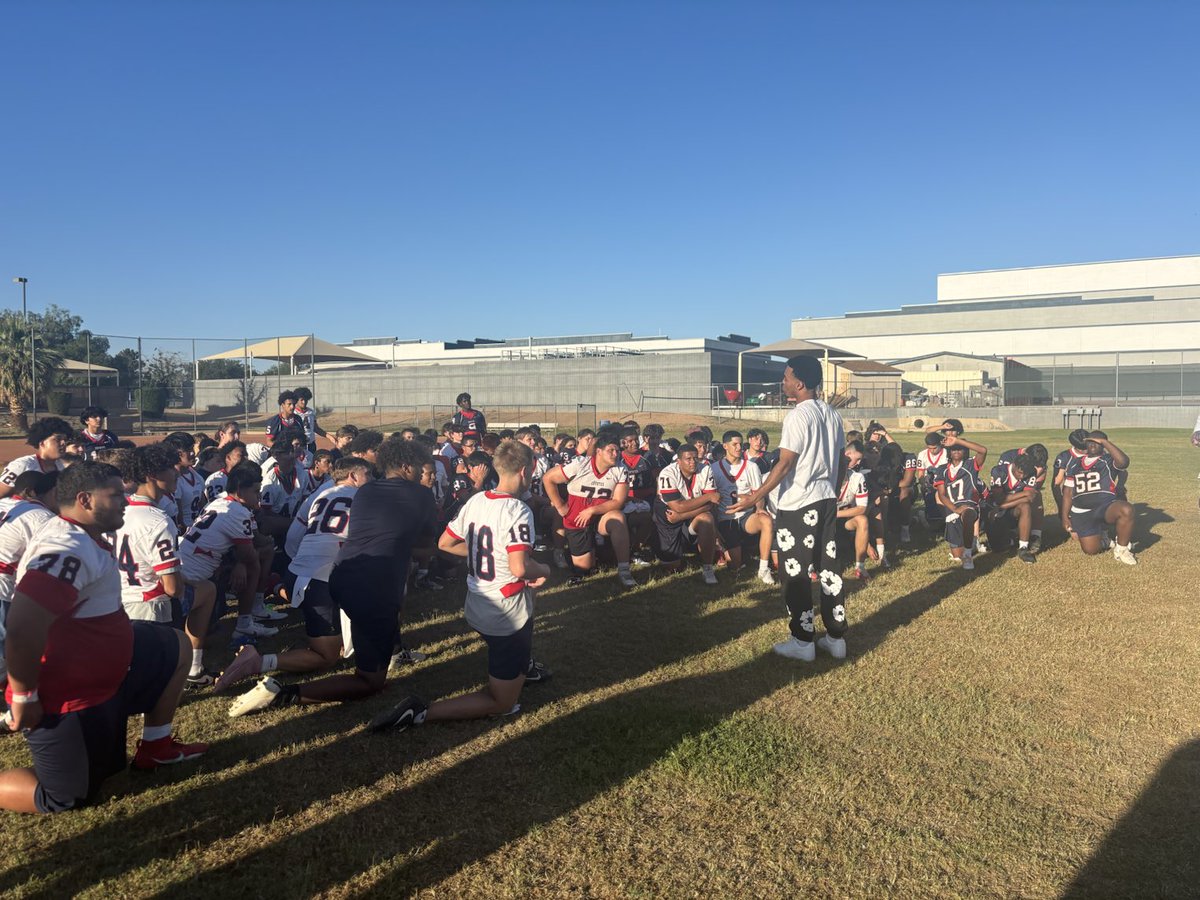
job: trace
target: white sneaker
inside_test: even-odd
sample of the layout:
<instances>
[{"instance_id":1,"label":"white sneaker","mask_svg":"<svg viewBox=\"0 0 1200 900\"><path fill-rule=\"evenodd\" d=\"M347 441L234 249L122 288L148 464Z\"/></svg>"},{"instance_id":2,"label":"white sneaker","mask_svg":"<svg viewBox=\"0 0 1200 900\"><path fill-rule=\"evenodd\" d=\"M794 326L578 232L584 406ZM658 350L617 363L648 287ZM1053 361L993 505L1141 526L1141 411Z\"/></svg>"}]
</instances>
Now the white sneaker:
<instances>
[{"instance_id":1,"label":"white sneaker","mask_svg":"<svg viewBox=\"0 0 1200 900\"><path fill-rule=\"evenodd\" d=\"M717 585L719 582L714 570L712 566L703 566L702 573L704 582L708 585Z\"/></svg>"},{"instance_id":2,"label":"white sneaker","mask_svg":"<svg viewBox=\"0 0 1200 900\"><path fill-rule=\"evenodd\" d=\"M793 636L786 641L774 645L773 649L776 654L792 659L808 662L814 661L816 657L816 647L814 643L802 641Z\"/></svg>"},{"instance_id":3,"label":"white sneaker","mask_svg":"<svg viewBox=\"0 0 1200 900\"><path fill-rule=\"evenodd\" d=\"M757 577L760 582L767 585L775 585L778 583L770 569L759 570Z\"/></svg>"},{"instance_id":4,"label":"white sneaker","mask_svg":"<svg viewBox=\"0 0 1200 900\"><path fill-rule=\"evenodd\" d=\"M277 621L286 619L287 615L281 611L270 609L262 598L256 599L255 604L252 610L252 616L257 620Z\"/></svg>"},{"instance_id":5,"label":"white sneaker","mask_svg":"<svg viewBox=\"0 0 1200 900\"><path fill-rule=\"evenodd\" d=\"M911 542L910 527L908 526L901 526L900 533L900 539L901 543L906 544Z\"/></svg>"},{"instance_id":6,"label":"white sneaker","mask_svg":"<svg viewBox=\"0 0 1200 900\"><path fill-rule=\"evenodd\" d=\"M638 586L637 582L629 571L618 569L617 576L622 587L627 588L633 588Z\"/></svg>"},{"instance_id":7,"label":"white sneaker","mask_svg":"<svg viewBox=\"0 0 1200 900\"><path fill-rule=\"evenodd\" d=\"M278 629L274 627L268 626L256 621L252 621L250 625L243 627L239 626L235 628L233 635L235 640L240 636L256 638L273 636L278 633Z\"/></svg>"},{"instance_id":8,"label":"white sneaker","mask_svg":"<svg viewBox=\"0 0 1200 900\"><path fill-rule=\"evenodd\" d=\"M559 569L566 570L568 566L564 551L560 548L555 548L553 552L553 557L554 565Z\"/></svg>"},{"instance_id":9,"label":"white sneaker","mask_svg":"<svg viewBox=\"0 0 1200 900\"><path fill-rule=\"evenodd\" d=\"M265 677L248 692L240 696L233 701L228 712L229 717L239 717L271 706L282 689L280 684L273 678Z\"/></svg>"},{"instance_id":10,"label":"white sneaker","mask_svg":"<svg viewBox=\"0 0 1200 900\"><path fill-rule=\"evenodd\" d=\"M827 635L823 635L816 640L816 646L820 649L828 653L835 659L845 659L846 655L846 643L844 638L833 639Z\"/></svg>"},{"instance_id":11,"label":"white sneaker","mask_svg":"<svg viewBox=\"0 0 1200 900\"><path fill-rule=\"evenodd\" d=\"M1128 565L1137 565L1137 560L1131 549L1132 548L1113 543L1113 556L1118 561Z\"/></svg>"}]
</instances>

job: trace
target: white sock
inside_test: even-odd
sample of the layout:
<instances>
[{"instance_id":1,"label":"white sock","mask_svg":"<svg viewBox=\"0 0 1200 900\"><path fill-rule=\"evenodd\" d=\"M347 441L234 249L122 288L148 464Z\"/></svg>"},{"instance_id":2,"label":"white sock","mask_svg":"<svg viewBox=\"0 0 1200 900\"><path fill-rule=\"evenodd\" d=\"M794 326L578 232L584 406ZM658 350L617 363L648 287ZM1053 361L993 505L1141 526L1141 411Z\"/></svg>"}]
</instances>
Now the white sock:
<instances>
[{"instance_id":1,"label":"white sock","mask_svg":"<svg viewBox=\"0 0 1200 900\"><path fill-rule=\"evenodd\" d=\"M1024 550L1029 548L1029 541L1023 540L1019 540L1019 549Z\"/></svg>"},{"instance_id":2,"label":"white sock","mask_svg":"<svg viewBox=\"0 0 1200 900\"><path fill-rule=\"evenodd\" d=\"M262 654L260 673L265 674L278 668L278 654Z\"/></svg>"},{"instance_id":3,"label":"white sock","mask_svg":"<svg viewBox=\"0 0 1200 900\"><path fill-rule=\"evenodd\" d=\"M203 649L193 649L191 667L188 674L191 676L199 675L203 670L202 660L203 654Z\"/></svg>"},{"instance_id":4,"label":"white sock","mask_svg":"<svg viewBox=\"0 0 1200 900\"><path fill-rule=\"evenodd\" d=\"M142 740L147 741L152 741L171 736L172 729L172 723L159 726L152 726L144 725L142 732Z\"/></svg>"},{"instance_id":5,"label":"white sock","mask_svg":"<svg viewBox=\"0 0 1200 900\"><path fill-rule=\"evenodd\" d=\"M886 550L884 544L877 544L876 547L880 562L882 563L886 561Z\"/></svg>"},{"instance_id":6,"label":"white sock","mask_svg":"<svg viewBox=\"0 0 1200 900\"><path fill-rule=\"evenodd\" d=\"M630 562L618 562L617 568L619 572L625 572L629 571L630 567Z\"/></svg>"},{"instance_id":7,"label":"white sock","mask_svg":"<svg viewBox=\"0 0 1200 900\"><path fill-rule=\"evenodd\" d=\"M237 622L237 630L247 630L253 627L254 620L252 615L239 615Z\"/></svg>"},{"instance_id":8,"label":"white sock","mask_svg":"<svg viewBox=\"0 0 1200 900\"><path fill-rule=\"evenodd\" d=\"M857 561L856 564L856 569L860 571L865 571L865 561Z\"/></svg>"},{"instance_id":9,"label":"white sock","mask_svg":"<svg viewBox=\"0 0 1200 900\"><path fill-rule=\"evenodd\" d=\"M760 559L758 569L759 573L769 572L769 564L768 560L764 559Z\"/></svg>"}]
</instances>

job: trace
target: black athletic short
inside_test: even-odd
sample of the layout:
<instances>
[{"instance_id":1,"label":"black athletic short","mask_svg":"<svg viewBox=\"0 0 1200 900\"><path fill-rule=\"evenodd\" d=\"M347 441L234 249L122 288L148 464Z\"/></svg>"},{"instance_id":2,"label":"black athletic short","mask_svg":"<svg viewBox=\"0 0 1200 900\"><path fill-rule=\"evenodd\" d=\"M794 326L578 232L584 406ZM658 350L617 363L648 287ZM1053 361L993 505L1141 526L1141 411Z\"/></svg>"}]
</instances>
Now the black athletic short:
<instances>
[{"instance_id":1,"label":"black athletic short","mask_svg":"<svg viewBox=\"0 0 1200 900\"><path fill-rule=\"evenodd\" d=\"M732 549L740 547L750 538L756 537L747 532L745 527L749 514L740 518L719 520L717 524L718 532L722 542L727 549Z\"/></svg>"},{"instance_id":2,"label":"black athletic short","mask_svg":"<svg viewBox=\"0 0 1200 900\"><path fill-rule=\"evenodd\" d=\"M596 527L593 523L586 528L580 529L564 529L569 552L572 557L584 557L594 552L596 545L595 539Z\"/></svg>"},{"instance_id":3,"label":"black athletic short","mask_svg":"<svg viewBox=\"0 0 1200 900\"><path fill-rule=\"evenodd\" d=\"M527 672L531 656L533 625L532 615L523 627L517 631L507 635L497 636L480 633L488 648L488 673L490 677L502 680L511 680Z\"/></svg>"},{"instance_id":4,"label":"black athletic short","mask_svg":"<svg viewBox=\"0 0 1200 900\"><path fill-rule=\"evenodd\" d=\"M38 780L35 796L36 808L43 813L59 812L81 807L94 800L103 781L126 766L126 736L128 716L152 711L173 676L179 661L179 633L168 625L143 621L133 621L134 642L129 671L116 694L100 705L70 713L45 715L39 727L25 735L33 758L33 767Z\"/></svg>"},{"instance_id":5,"label":"black athletic short","mask_svg":"<svg viewBox=\"0 0 1200 900\"><path fill-rule=\"evenodd\" d=\"M346 612L351 621L351 637L354 649L356 668L364 672L386 672L398 637L398 616L403 596L403 582L398 587L392 578L384 578L361 569L346 570L343 566L335 566L329 581L330 593L338 608Z\"/></svg>"},{"instance_id":6,"label":"black athletic short","mask_svg":"<svg viewBox=\"0 0 1200 900\"><path fill-rule=\"evenodd\" d=\"M654 519L658 540L658 554L660 561L673 563L681 560L683 556L695 543L695 539L690 530L691 520L672 523L666 521L656 513Z\"/></svg>"},{"instance_id":7,"label":"black athletic short","mask_svg":"<svg viewBox=\"0 0 1200 900\"><path fill-rule=\"evenodd\" d=\"M311 638L334 637L341 635L340 611L332 596L328 582L314 579L310 579L305 589L304 597L300 607L304 617L306 635Z\"/></svg>"}]
</instances>

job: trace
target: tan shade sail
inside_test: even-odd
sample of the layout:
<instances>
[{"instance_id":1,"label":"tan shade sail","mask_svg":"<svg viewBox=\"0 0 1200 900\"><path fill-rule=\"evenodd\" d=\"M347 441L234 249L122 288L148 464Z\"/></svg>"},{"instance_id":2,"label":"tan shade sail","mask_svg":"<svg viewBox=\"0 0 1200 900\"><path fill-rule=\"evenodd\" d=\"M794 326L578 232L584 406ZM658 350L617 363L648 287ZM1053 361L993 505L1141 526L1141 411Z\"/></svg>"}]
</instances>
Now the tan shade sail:
<instances>
[{"instance_id":1,"label":"tan shade sail","mask_svg":"<svg viewBox=\"0 0 1200 900\"><path fill-rule=\"evenodd\" d=\"M246 348L239 347L204 357L200 361L231 360L241 360L247 352L255 359L267 359L282 362L294 360L298 363L309 362L360 361L380 364L379 359L361 353L309 335L272 338L251 344Z\"/></svg>"},{"instance_id":2,"label":"tan shade sail","mask_svg":"<svg viewBox=\"0 0 1200 900\"><path fill-rule=\"evenodd\" d=\"M88 364L87 362L70 359L63 359L58 369L72 373L86 373L90 372L97 375L114 375L118 374L118 370L114 368L101 365L94 363Z\"/></svg>"},{"instance_id":3,"label":"tan shade sail","mask_svg":"<svg viewBox=\"0 0 1200 900\"><path fill-rule=\"evenodd\" d=\"M767 355L787 357L801 354L825 357L832 359L862 358L861 355L822 344L795 338L790 338L741 352L752 355Z\"/></svg>"}]
</instances>

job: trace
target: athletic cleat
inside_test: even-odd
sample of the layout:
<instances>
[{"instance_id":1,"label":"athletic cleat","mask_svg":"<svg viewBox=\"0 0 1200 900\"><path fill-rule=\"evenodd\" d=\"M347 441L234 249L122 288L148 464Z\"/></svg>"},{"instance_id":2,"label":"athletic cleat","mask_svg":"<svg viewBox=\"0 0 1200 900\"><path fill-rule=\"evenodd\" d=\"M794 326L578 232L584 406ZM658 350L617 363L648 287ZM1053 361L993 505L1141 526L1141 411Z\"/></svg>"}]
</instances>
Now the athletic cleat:
<instances>
[{"instance_id":1,"label":"athletic cleat","mask_svg":"<svg viewBox=\"0 0 1200 900\"><path fill-rule=\"evenodd\" d=\"M571 575L567 580L567 586L576 586L584 583L585 577L581 575Z\"/></svg>"},{"instance_id":2,"label":"athletic cleat","mask_svg":"<svg viewBox=\"0 0 1200 900\"><path fill-rule=\"evenodd\" d=\"M1024 563L1031 564L1036 563L1037 559L1034 553L1030 548L1023 548L1018 550L1017 558Z\"/></svg>"},{"instance_id":3,"label":"athletic cleat","mask_svg":"<svg viewBox=\"0 0 1200 900\"><path fill-rule=\"evenodd\" d=\"M278 621L286 619L287 617L286 613L269 608L263 599L257 599L252 611L252 615L255 620Z\"/></svg>"},{"instance_id":4,"label":"athletic cleat","mask_svg":"<svg viewBox=\"0 0 1200 900\"><path fill-rule=\"evenodd\" d=\"M1118 544L1114 544L1113 549L1113 555L1116 560L1128 565L1137 565L1137 560L1130 547L1123 546Z\"/></svg>"},{"instance_id":5,"label":"athletic cleat","mask_svg":"<svg viewBox=\"0 0 1200 900\"><path fill-rule=\"evenodd\" d=\"M973 557L964 555L962 559L962 566L965 571L972 571L975 567Z\"/></svg>"},{"instance_id":6,"label":"athletic cleat","mask_svg":"<svg viewBox=\"0 0 1200 900\"><path fill-rule=\"evenodd\" d=\"M549 680L552 676L551 671L543 664L531 658L525 677L526 683L537 683Z\"/></svg>"},{"instance_id":7,"label":"athletic cleat","mask_svg":"<svg viewBox=\"0 0 1200 900\"><path fill-rule=\"evenodd\" d=\"M549 549L549 545L543 540L538 540L534 546L534 552L544 552Z\"/></svg>"},{"instance_id":8,"label":"athletic cleat","mask_svg":"<svg viewBox=\"0 0 1200 900\"><path fill-rule=\"evenodd\" d=\"M378 714L369 721L368 730L375 733L391 730L402 731L412 726L423 724L428 708L428 704L412 695L395 706Z\"/></svg>"},{"instance_id":9,"label":"athletic cleat","mask_svg":"<svg viewBox=\"0 0 1200 900\"><path fill-rule=\"evenodd\" d=\"M624 588L634 588L638 586L638 584L630 572L618 570L617 576L620 584ZM583 581L581 577L579 581ZM571 582L575 584L579 582Z\"/></svg>"},{"instance_id":10,"label":"athletic cleat","mask_svg":"<svg viewBox=\"0 0 1200 900\"><path fill-rule=\"evenodd\" d=\"M632 568L644 568L649 566L652 564L638 556L631 556L630 564Z\"/></svg>"},{"instance_id":11,"label":"athletic cleat","mask_svg":"<svg viewBox=\"0 0 1200 900\"><path fill-rule=\"evenodd\" d=\"M816 657L816 648L814 643L810 641L801 641L793 636L786 641L774 645L773 649L776 654L792 659L808 662L814 661Z\"/></svg>"},{"instance_id":12,"label":"athletic cleat","mask_svg":"<svg viewBox=\"0 0 1200 900\"><path fill-rule=\"evenodd\" d=\"M865 583L871 581L870 577L865 568L856 567L854 575L856 579Z\"/></svg>"},{"instance_id":13,"label":"athletic cleat","mask_svg":"<svg viewBox=\"0 0 1200 900\"><path fill-rule=\"evenodd\" d=\"M238 717L266 709L276 704L282 691L282 686L272 677L263 677L261 681L248 692L238 697L232 702L228 712L229 717Z\"/></svg>"},{"instance_id":14,"label":"athletic cleat","mask_svg":"<svg viewBox=\"0 0 1200 900\"><path fill-rule=\"evenodd\" d=\"M244 627L240 626L235 627L233 637L235 641L240 637L256 638L273 636L278 633L278 629L274 627L265 625L257 621L252 621L250 625Z\"/></svg>"},{"instance_id":15,"label":"athletic cleat","mask_svg":"<svg viewBox=\"0 0 1200 900\"><path fill-rule=\"evenodd\" d=\"M160 766L177 764L195 759L203 755L209 748L208 743L182 743L173 734L166 737L150 741L139 739L131 767L143 771L151 771Z\"/></svg>"},{"instance_id":16,"label":"athletic cleat","mask_svg":"<svg viewBox=\"0 0 1200 900\"><path fill-rule=\"evenodd\" d=\"M389 670L396 669L423 661L427 658L426 654L419 651L414 651L405 646L401 646L395 650L389 661Z\"/></svg>"},{"instance_id":17,"label":"athletic cleat","mask_svg":"<svg viewBox=\"0 0 1200 900\"><path fill-rule=\"evenodd\" d=\"M705 566L702 570L702 576L706 585L715 585L719 584L719 581L711 566Z\"/></svg>"},{"instance_id":18,"label":"athletic cleat","mask_svg":"<svg viewBox=\"0 0 1200 900\"><path fill-rule=\"evenodd\" d=\"M555 566L560 569L567 569L568 567L565 552L560 548L555 548L553 552L553 561Z\"/></svg>"},{"instance_id":19,"label":"athletic cleat","mask_svg":"<svg viewBox=\"0 0 1200 900\"><path fill-rule=\"evenodd\" d=\"M828 653L835 659L845 659L846 655L846 643L844 638L831 638L828 634L820 636L816 641L816 647Z\"/></svg>"},{"instance_id":20,"label":"athletic cleat","mask_svg":"<svg viewBox=\"0 0 1200 900\"><path fill-rule=\"evenodd\" d=\"M246 645L241 648L238 653L228 666L216 679L214 690L219 693L228 689L238 682L256 675L261 674L262 660L261 655L253 645Z\"/></svg>"},{"instance_id":21,"label":"athletic cleat","mask_svg":"<svg viewBox=\"0 0 1200 900\"><path fill-rule=\"evenodd\" d=\"M777 582L774 576L769 569L758 572L757 577L760 582L766 585L776 585Z\"/></svg>"},{"instance_id":22,"label":"athletic cleat","mask_svg":"<svg viewBox=\"0 0 1200 900\"><path fill-rule=\"evenodd\" d=\"M208 672L203 670L199 673L194 675L189 674L185 683L185 691L197 691L214 684L215 680L214 676Z\"/></svg>"}]
</instances>

